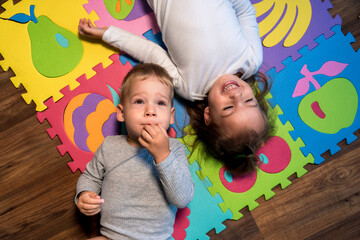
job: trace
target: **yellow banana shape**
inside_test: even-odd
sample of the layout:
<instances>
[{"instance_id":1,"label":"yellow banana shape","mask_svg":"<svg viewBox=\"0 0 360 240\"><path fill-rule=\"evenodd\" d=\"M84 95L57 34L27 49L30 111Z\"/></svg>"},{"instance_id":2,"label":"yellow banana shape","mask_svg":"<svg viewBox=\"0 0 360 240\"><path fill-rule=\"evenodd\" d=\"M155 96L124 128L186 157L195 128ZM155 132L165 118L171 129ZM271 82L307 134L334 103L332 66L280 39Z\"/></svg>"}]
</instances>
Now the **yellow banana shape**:
<instances>
[{"instance_id":1,"label":"yellow banana shape","mask_svg":"<svg viewBox=\"0 0 360 240\"><path fill-rule=\"evenodd\" d=\"M296 44L302 37L305 33L311 21L312 11L310 0L264 0L254 5L257 17L261 16L271 10L268 16L264 20L259 23L260 38L269 33L263 40L263 45L266 47L272 47L277 44L288 34L284 42L284 47L290 47ZM282 16L284 17L279 21Z\"/></svg>"}]
</instances>

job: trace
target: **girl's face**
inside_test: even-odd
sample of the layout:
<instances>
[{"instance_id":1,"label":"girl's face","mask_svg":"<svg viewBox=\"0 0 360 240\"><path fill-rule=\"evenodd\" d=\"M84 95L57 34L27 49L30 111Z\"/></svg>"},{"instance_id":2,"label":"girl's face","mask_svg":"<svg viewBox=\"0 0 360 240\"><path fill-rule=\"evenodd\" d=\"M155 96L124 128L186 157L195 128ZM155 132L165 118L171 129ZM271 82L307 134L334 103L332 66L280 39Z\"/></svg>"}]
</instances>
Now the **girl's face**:
<instances>
[{"instance_id":1,"label":"girl's face","mask_svg":"<svg viewBox=\"0 0 360 240\"><path fill-rule=\"evenodd\" d=\"M219 126L224 130L224 134L231 136L235 129L251 129L259 134L265 128L265 120L260 109L257 101L250 85L235 75L227 74L218 78L210 90L208 97L208 107L205 108L204 112L205 124L208 125L212 122Z\"/></svg>"}]
</instances>

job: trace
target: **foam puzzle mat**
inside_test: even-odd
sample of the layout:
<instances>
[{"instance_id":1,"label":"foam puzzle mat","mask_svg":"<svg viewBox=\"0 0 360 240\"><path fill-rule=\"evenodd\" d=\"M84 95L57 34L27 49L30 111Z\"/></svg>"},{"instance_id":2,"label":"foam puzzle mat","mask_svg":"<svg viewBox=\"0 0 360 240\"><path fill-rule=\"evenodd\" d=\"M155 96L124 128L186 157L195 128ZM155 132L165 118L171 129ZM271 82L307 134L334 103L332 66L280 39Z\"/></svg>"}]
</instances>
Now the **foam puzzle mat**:
<instances>
[{"instance_id":1,"label":"foam puzzle mat","mask_svg":"<svg viewBox=\"0 0 360 240\"><path fill-rule=\"evenodd\" d=\"M257 199L263 195L267 201L274 196L273 188L278 185L284 188L290 185L289 176L295 174L299 178L306 174L305 165L310 164L319 164L326 160L320 155L329 150L332 155L340 150L338 143L345 139L348 145L357 138L354 134L360 127L360 113L358 109L360 85L360 56L350 45L354 40L351 34L344 35L341 31L341 20L339 16L332 18L328 11L332 6L329 1L311 0L296 1L290 0L251 0L255 7L264 51L264 62L260 69L271 79L273 86L267 98L275 118L276 132L255 155L262 161L256 172L243 176L234 176L220 163L205 153L201 143L193 150L191 143L195 140L192 135L182 135L184 129L190 131L189 120L184 107L178 99L174 100L176 122L170 128L168 134L181 140L187 152L190 169L195 185L194 198L187 207L178 210L174 227L173 239L209 239L206 233L213 229L218 233L225 229L224 221L228 219L239 219L243 216L239 211L247 206L250 211L258 206ZM67 164L72 172L83 171L99 145L106 136L125 133L125 128L116 121L115 113L121 91L122 80L128 71L137 64L137 60L99 43L78 38L77 27L80 18L89 18L99 27L114 25L155 42L165 48L152 11L144 0L130 1L112 1L82 0L68 1L24 0L14 5L10 0L1 5L5 10L0 16L0 32L7 33L0 36L0 53L3 57L0 66L6 70L11 68L16 76L10 78L15 87L23 86L27 92L22 95L26 103L35 102L37 117L41 123L46 120L52 127L46 131L52 139L58 137L62 143L57 148L61 155L68 153L73 160Z\"/></svg>"}]
</instances>

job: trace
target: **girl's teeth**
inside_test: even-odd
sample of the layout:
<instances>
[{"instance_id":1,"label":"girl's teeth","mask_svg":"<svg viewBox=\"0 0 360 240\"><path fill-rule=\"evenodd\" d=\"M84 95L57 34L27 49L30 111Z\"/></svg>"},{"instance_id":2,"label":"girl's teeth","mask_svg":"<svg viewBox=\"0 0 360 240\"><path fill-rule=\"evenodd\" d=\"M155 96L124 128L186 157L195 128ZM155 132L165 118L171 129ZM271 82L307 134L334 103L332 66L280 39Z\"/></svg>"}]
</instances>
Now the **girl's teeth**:
<instances>
[{"instance_id":1,"label":"girl's teeth","mask_svg":"<svg viewBox=\"0 0 360 240\"><path fill-rule=\"evenodd\" d=\"M238 87L234 84L231 84L229 85L224 88L224 92L225 91Z\"/></svg>"}]
</instances>

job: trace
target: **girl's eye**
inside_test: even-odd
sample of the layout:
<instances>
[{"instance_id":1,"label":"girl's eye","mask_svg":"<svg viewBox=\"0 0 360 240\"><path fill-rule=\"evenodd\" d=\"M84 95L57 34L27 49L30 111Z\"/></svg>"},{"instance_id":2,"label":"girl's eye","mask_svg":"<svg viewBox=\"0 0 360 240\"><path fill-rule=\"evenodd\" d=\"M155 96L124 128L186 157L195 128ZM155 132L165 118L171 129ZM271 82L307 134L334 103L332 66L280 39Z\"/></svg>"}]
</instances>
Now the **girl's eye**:
<instances>
[{"instance_id":1,"label":"girl's eye","mask_svg":"<svg viewBox=\"0 0 360 240\"><path fill-rule=\"evenodd\" d=\"M228 110L234 107L232 106L228 106L223 109L224 110Z\"/></svg>"},{"instance_id":2,"label":"girl's eye","mask_svg":"<svg viewBox=\"0 0 360 240\"><path fill-rule=\"evenodd\" d=\"M137 104L143 104L143 101L141 100L135 100L134 103Z\"/></svg>"},{"instance_id":3,"label":"girl's eye","mask_svg":"<svg viewBox=\"0 0 360 240\"><path fill-rule=\"evenodd\" d=\"M248 103L246 102L250 102L254 99L252 97L251 99L248 99L244 102Z\"/></svg>"}]
</instances>

